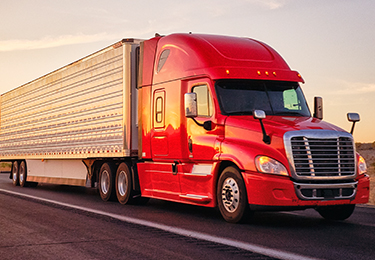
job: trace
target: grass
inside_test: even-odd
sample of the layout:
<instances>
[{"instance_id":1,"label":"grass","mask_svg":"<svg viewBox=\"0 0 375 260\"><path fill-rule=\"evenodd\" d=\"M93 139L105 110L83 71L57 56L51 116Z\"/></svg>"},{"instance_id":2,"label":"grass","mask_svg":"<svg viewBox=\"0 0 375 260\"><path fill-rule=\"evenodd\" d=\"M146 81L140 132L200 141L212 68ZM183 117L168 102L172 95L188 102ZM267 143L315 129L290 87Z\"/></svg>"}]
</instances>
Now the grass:
<instances>
[{"instance_id":1,"label":"grass","mask_svg":"<svg viewBox=\"0 0 375 260\"><path fill-rule=\"evenodd\" d=\"M7 172L11 171L11 163L2 162L1 164L0 162L0 171L2 172L9 171Z\"/></svg>"}]
</instances>

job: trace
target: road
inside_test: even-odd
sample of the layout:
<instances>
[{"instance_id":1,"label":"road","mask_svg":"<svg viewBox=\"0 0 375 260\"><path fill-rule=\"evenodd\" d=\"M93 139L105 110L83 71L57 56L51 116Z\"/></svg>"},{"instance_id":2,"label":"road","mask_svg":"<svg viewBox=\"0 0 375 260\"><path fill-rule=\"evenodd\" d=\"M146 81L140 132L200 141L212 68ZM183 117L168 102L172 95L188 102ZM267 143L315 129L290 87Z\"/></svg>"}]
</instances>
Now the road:
<instances>
[{"instance_id":1,"label":"road","mask_svg":"<svg viewBox=\"0 0 375 260\"><path fill-rule=\"evenodd\" d=\"M34 188L14 187L6 174L0 174L0 247L1 259L216 259L370 259L375 259L375 208L368 206L357 207L354 213L348 220L340 222L330 222L323 219L313 210L286 212L258 212L250 222L243 224L227 224L215 209L187 205L151 199L148 204L142 206L124 205L114 202L102 202L95 189L89 188L41 184Z\"/></svg>"}]
</instances>

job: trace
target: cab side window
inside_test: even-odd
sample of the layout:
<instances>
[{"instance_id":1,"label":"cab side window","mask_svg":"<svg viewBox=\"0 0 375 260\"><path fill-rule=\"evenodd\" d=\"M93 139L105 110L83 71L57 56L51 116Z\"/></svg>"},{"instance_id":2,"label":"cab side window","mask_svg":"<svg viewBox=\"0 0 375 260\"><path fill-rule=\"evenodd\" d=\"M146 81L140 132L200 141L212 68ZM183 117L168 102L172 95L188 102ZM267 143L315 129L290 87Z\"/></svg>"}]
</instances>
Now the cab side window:
<instances>
[{"instance_id":1,"label":"cab side window","mask_svg":"<svg viewBox=\"0 0 375 260\"><path fill-rule=\"evenodd\" d=\"M213 110L212 99L208 88L207 85L198 85L193 87L192 92L196 93L197 95L198 117L199 116L204 117L208 117L212 116Z\"/></svg>"}]
</instances>

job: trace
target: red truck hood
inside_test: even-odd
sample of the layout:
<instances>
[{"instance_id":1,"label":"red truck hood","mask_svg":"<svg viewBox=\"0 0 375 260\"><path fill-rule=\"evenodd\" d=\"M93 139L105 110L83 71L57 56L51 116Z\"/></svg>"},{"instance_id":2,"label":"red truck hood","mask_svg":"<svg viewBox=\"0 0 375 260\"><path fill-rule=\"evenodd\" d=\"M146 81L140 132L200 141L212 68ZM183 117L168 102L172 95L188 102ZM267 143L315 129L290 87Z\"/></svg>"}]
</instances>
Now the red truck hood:
<instances>
[{"instance_id":1,"label":"red truck hood","mask_svg":"<svg viewBox=\"0 0 375 260\"><path fill-rule=\"evenodd\" d=\"M312 117L298 117L276 116L268 116L263 121L266 132L271 138L271 143L267 144L263 142L263 138L262 129L259 120L255 119L251 116L228 116L225 121L225 136L223 144L224 152L230 154L238 153L236 157L240 157L245 154L247 155L246 159L252 160L256 155L265 154L280 161L285 165L288 165L284 143L284 134L289 131L308 130L314 130L316 131L327 130L343 132L344 130L336 126ZM247 165L243 165L243 169L251 169L252 167L250 163Z\"/></svg>"},{"instance_id":2,"label":"red truck hood","mask_svg":"<svg viewBox=\"0 0 375 260\"><path fill-rule=\"evenodd\" d=\"M329 130L343 132L344 130L336 126L312 117L297 117L275 116L268 116L263 121L266 132L271 138L271 143L267 144L263 142L263 136L260 121L250 116L228 116L225 121L225 137L222 144L223 152L223 157L227 156L230 159L233 154L235 158L239 158L237 161L242 169L244 169L256 171L253 161L256 156L261 154L269 156L279 161L288 167L289 164L287 160L283 137L286 132L302 130L316 130L314 131Z\"/></svg>"},{"instance_id":3,"label":"red truck hood","mask_svg":"<svg viewBox=\"0 0 375 260\"><path fill-rule=\"evenodd\" d=\"M271 116L267 116L263 121L267 134L273 136L277 136L282 137L284 133L290 131L314 129L322 130L346 131L336 126L331 124L312 117L303 117ZM255 119L251 116L229 116L225 123L226 127L245 128L252 132L256 132L261 133L261 128L259 120Z\"/></svg>"}]
</instances>

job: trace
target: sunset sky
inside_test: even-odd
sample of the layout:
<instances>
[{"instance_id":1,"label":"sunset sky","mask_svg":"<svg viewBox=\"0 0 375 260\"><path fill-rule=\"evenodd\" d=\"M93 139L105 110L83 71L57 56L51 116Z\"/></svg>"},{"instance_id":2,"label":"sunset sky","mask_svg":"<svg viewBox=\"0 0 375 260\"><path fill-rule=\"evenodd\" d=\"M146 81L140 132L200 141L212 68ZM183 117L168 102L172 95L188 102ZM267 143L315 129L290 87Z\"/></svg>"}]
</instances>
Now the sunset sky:
<instances>
[{"instance_id":1,"label":"sunset sky","mask_svg":"<svg viewBox=\"0 0 375 260\"><path fill-rule=\"evenodd\" d=\"M207 33L250 37L264 42L272 46L284 57L291 68L300 72L306 82L302 86L311 110L313 109L313 96L323 96L324 108L324 120L335 124L349 131L352 125L346 119L346 112L358 112L362 120L356 124L354 135L356 142L375 142L375 0L233 0L229 1L215 0L191 0L187 1L165 0L150 1L142 0L70 0L58 1L36 0L0 0L0 93L6 92L107 46L123 38L134 38L147 39L153 37L156 32L164 35L177 32Z\"/></svg>"}]
</instances>

